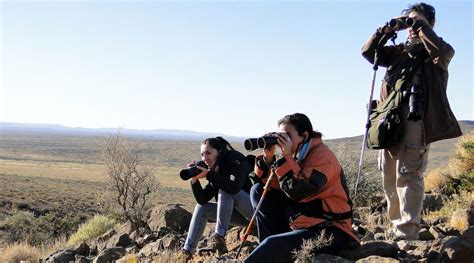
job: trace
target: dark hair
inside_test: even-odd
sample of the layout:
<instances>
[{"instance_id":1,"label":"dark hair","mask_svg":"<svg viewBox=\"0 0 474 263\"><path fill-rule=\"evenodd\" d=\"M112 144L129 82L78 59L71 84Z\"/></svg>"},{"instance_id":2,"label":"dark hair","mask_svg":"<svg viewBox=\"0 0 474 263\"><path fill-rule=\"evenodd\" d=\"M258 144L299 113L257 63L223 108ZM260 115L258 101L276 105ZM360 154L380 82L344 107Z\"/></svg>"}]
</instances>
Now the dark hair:
<instances>
[{"instance_id":1,"label":"dark hair","mask_svg":"<svg viewBox=\"0 0 474 263\"><path fill-rule=\"evenodd\" d=\"M297 131L299 136L303 136L303 132L308 132L309 136L307 139L314 138L321 138L322 136L323 135L319 132L314 131L311 122L308 117L304 114L300 113L295 113L293 114L284 116L283 118L278 121L278 125L285 124L290 124L294 126L296 131Z\"/></svg>"},{"instance_id":2,"label":"dark hair","mask_svg":"<svg viewBox=\"0 0 474 263\"><path fill-rule=\"evenodd\" d=\"M212 138L208 138L202 141L202 145L207 144L214 149L216 149L218 152L216 163L221 167L225 163L223 163L228 153L232 151L235 151L233 147L231 146L229 142L222 137L218 136L219 137Z\"/></svg>"},{"instance_id":3,"label":"dark hair","mask_svg":"<svg viewBox=\"0 0 474 263\"><path fill-rule=\"evenodd\" d=\"M223 138L219 136L218 137L212 138L208 138L204 140L203 140L202 144L207 144L218 151L219 152L223 150L227 151L234 150L234 149L230 144L230 143Z\"/></svg>"},{"instance_id":4,"label":"dark hair","mask_svg":"<svg viewBox=\"0 0 474 263\"><path fill-rule=\"evenodd\" d=\"M402 14L407 15L411 13L412 12L416 12L422 14L428 21L431 25L433 25L435 20L435 8L432 6L428 4L421 2L422 3L418 3L411 5L409 5L408 8L402 11Z\"/></svg>"}]
</instances>

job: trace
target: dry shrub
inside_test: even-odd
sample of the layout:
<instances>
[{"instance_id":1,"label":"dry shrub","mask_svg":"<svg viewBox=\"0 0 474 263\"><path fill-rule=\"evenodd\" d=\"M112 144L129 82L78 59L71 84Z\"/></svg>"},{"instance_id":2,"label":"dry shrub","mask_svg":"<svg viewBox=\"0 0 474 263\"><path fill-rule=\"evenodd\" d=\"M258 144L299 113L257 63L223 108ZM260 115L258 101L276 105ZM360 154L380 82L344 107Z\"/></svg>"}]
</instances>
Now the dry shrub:
<instances>
[{"instance_id":1,"label":"dry shrub","mask_svg":"<svg viewBox=\"0 0 474 263\"><path fill-rule=\"evenodd\" d=\"M467 216L467 213L465 213L463 217L451 217L451 220L449 221L449 225L452 227L461 231L467 230L469 228L469 224Z\"/></svg>"},{"instance_id":2,"label":"dry shrub","mask_svg":"<svg viewBox=\"0 0 474 263\"><path fill-rule=\"evenodd\" d=\"M144 223L146 218L146 212L150 205L150 198L153 192L157 191L158 182L155 176L156 172L154 168L144 163L144 146L138 142L125 138L119 133L104 138L104 143L102 147L102 159L106 166L106 172L108 179L108 184L114 193L116 202L121 208L121 215L132 224L132 229L139 233L148 226Z\"/></svg>"},{"instance_id":3,"label":"dry shrub","mask_svg":"<svg viewBox=\"0 0 474 263\"><path fill-rule=\"evenodd\" d=\"M312 262L312 258L314 255L314 251L325 247L330 245L333 242L334 238L332 234L328 236L325 229L323 229L320 234L316 237L311 239L308 239L304 240L302 245L299 251L295 249L292 253L294 254L295 263L296 262Z\"/></svg>"},{"instance_id":4,"label":"dry shrub","mask_svg":"<svg viewBox=\"0 0 474 263\"><path fill-rule=\"evenodd\" d=\"M464 191L459 194L454 194L445 200L443 207L438 211L430 212L422 216L425 220L429 220L431 221L437 218L443 218L450 219L455 211L466 209L470 209L471 202L474 202L474 192L470 191ZM451 226L461 230L464 228L463 224L456 221L451 224Z\"/></svg>"},{"instance_id":5,"label":"dry shrub","mask_svg":"<svg viewBox=\"0 0 474 263\"><path fill-rule=\"evenodd\" d=\"M424 180L425 190L427 192L435 192L439 193L444 186L449 182L450 178L450 177L449 173L447 173L445 168L437 168L432 170L431 170L425 178Z\"/></svg>"},{"instance_id":6,"label":"dry shrub","mask_svg":"<svg viewBox=\"0 0 474 263\"><path fill-rule=\"evenodd\" d=\"M383 192L382 177L376 166L376 163L371 161L363 163L359 184L358 185L357 196L353 196L355 184L356 183L360 156L358 152L351 152L347 147L343 146L336 149L335 153L343 169L346 179L348 188L355 207L360 206L369 206L382 200L384 195Z\"/></svg>"},{"instance_id":7,"label":"dry shrub","mask_svg":"<svg viewBox=\"0 0 474 263\"><path fill-rule=\"evenodd\" d=\"M441 193L447 195L458 194L463 191L474 191L474 134L467 134L459 139L454 156L448 161L448 166L431 171L425 179L425 187L426 191Z\"/></svg>"},{"instance_id":8,"label":"dry shrub","mask_svg":"<svg viewBox=\"0 0 474 263\"><path fill-rule=\"evenodd\" d=\"M41 257L41 253L39 249L24 242L20 243L16 243L8 246L4 249L0 255L0 262L11 263L17 263L23 261L32 262L39 262Z\"/></svg>"},{"instance_id":9,"label":"dry shrub","mask_svg":"<svg viewBox=\"0 0 474 263\"><path fill-rule=\"evenodd\" d=\"M454 170L456 171L456 175L457 174L471 173L474 169L474 134L472 133L462 136L459 140L456 152L451 162Z\"/></svg>"},{"instance_id":10,"label":"dry shrub","mask_svg":"<svg viewBox=\"0 0 474 263\"><path fill-rule=\"evenodd\" d=\"M385 211L378 213L372 213L370 207L356 207L354 210L356 216L355 217L359 218L364 224L367 229L368 230L373 233L378 228L376 227L380 227L384 229L389 229L391 226L391 221L387 212Z\"/></svg>"}]
</instances>

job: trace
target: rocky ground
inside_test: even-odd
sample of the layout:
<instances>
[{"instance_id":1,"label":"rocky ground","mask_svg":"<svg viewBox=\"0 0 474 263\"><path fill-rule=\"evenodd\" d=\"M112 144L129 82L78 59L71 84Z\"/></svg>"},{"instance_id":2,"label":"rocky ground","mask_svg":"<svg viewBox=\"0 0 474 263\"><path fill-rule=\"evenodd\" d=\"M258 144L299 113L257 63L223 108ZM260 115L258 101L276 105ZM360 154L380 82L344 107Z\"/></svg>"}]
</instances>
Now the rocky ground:
<instances>
[{"instance_id":1,"label":"rocky ground","mask_svg":"<svg viewBox=\"0 0 474 263\"><path fill-rule=\"evenodd\" d=\"M383 205L370 208L360 208L355 211L357 215L353 225L353 231L362 239L362 246L354 250L341 251L340 255L318 255L307 258L307 262L474 262L474 201L469 210L460 210L453 215L458 222L464 222L468 229L461 231L451 227L448 220L436 219L428 222L424 220L419 240L415 241L391 241ZM79 263L94 262L184 262L184 257L179 252L185 241L185 232L188 228L191 217L191 213L179 206L170 204L157 207L150 211L148 223L151 231L141 235L131 231L130 224L125 224L115 230L110 231L90 243L83 243L73 248L58 251L48 256L43 262L75 262ZM258 244L256 236L250 236L240 255L239 259L235 259L243 232L242 228L237 227L230 230L226 236L229 252L224 255L194 255L192 262L239 262L249 254ZM436 209L442 204L438 198L428 196L425 201L424 211ZM200 242L200 246L205 246L212 233L212 227Z\"/></svg>"}]
</instances>

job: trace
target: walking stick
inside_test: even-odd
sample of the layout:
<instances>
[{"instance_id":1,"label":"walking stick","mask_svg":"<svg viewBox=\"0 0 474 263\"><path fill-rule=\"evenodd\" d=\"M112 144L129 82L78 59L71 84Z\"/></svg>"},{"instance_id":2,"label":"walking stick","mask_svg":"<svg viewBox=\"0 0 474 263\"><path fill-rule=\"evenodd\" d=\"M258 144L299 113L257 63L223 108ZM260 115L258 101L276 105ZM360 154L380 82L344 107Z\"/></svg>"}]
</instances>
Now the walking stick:
<instances>
[{"instance_id":1,"label":"walking stick","mask_svg":"<svg viewBox=\"0 0 474 263\"><path fill-rule=\"evenodd\" d=\"M238 259L240 253L242 248L246 241L248 236L250 233L253 223L262 204L262 202L267 193L270 188L270 183L274 177L275 173L272 171L270 176L267 181L264 187L264 190L255 210L244 234L241 239L241 243L239 247L238 251L234 259Z\"/></svg>"},{"instance_id":2,"label":"walking stick","mask_svg":"<svg viewBox=\"0 0 474 263\"><path fill-rule=\"evenodd\" d=\"M378 51L381 46L386 43L386 38L391 37L394 42L397 34L393 35L386 33L379 41L378 45L374 52L373 75L368 105L367 108L367 116L364 135L361 145L361 151L358 168L357 178L354 189L354 193L352 199L355 199L360 178L361 171L362 167L364 151L367 138L368 134L368 130L370 127L370 116L372 108L372 104L374 88L376 77L376 73L378 69Z\"/></svg>"}]
</instances>

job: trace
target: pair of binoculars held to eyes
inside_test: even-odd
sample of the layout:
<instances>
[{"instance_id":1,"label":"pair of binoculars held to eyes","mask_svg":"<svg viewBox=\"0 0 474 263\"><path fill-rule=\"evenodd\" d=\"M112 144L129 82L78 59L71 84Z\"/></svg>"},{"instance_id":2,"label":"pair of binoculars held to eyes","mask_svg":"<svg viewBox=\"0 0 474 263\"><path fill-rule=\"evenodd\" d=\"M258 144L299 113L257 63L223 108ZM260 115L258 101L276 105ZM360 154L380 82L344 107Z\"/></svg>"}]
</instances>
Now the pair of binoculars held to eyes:
<instances>
[{"instance_id":1,"label":"pair of binoculars held to eyes","mask_svg":"<svg viewBox=\"0 0 474 263\"><path fill-rule=\"evenodd\" d=\"M277 138L277 133L274 134L265 136L264 136L257 138L250 138L245 140L244 142L244 146L247 151L253 151L260 148L267 148L272 146L278 144Z\"/></svg>"},{"instance_id":2,"label":"pair of binoculars held to eyes","mask_svg":"<svg viewBox=\"0 0 474 263\"><path fill-rule=\"evenodd\" d=\"M397 18L395 18L391 19L388 24L389 27L396 30L401 30L411 27L415 24L416 20L413 18L405 16Z\"/></svg>"}]
</instances>

